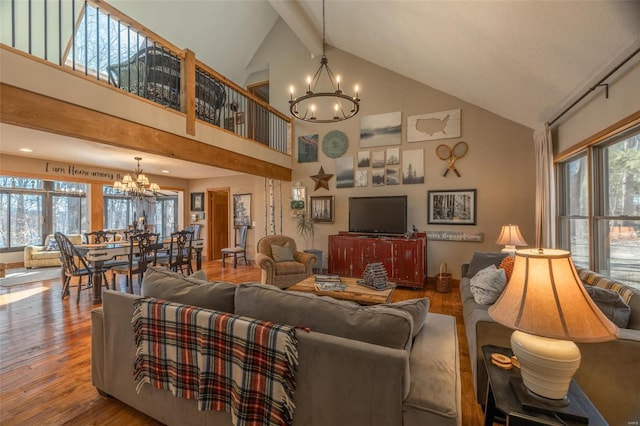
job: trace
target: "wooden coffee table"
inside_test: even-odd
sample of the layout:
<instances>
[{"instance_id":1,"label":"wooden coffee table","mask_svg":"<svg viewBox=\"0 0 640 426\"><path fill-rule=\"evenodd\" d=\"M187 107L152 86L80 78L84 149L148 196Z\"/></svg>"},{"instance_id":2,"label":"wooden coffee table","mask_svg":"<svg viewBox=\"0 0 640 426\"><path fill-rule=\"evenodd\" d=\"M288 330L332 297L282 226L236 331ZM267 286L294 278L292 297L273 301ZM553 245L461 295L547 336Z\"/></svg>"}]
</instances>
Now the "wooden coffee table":
<instances>
[{"instance_id":1,"label":"wooden coffee table","mask_svg":"<svg viewBox=\"0 0 640 426\"><path fill-rule=\"evenodd\" d=\"M368 287L357 284L358 278L340 277L341 282L346 285L345 291L318 291L315 287L315 276L313 275L304 280L288 288L287 291L296 291L312 293L319 295L328 296L341 300L354 301L360 304L367 305L381 304L389 302L394 288L379 291Z\"/></svg>"}]
</instances>

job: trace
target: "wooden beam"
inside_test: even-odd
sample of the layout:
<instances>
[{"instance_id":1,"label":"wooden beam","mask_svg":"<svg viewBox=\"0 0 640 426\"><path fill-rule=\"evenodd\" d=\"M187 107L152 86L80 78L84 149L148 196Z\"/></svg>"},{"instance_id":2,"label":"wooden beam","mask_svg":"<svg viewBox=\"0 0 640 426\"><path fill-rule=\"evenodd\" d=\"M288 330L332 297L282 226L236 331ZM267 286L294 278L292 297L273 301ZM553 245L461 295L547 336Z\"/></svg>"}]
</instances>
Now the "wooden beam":
<instances>
[{"instance_id":1,"label":"wooden beam","mask_svg":"<svg viewBox=\"0 0 640 426\"><path fill-rule=\"evenodd\" d=\"M196 65L195 53L187 48L184 52L185 56L184 60L181 63L181 103L183 110L186 114L186 133L195 137L196 131L196 108L195 104L196 92L196 81L195 77L196 73Z\"/></svg>"},{"instance_id":2,"label":"wooden beam","mask_svg":"<svg viewBox=\"0 0 640 426\"><path fill-rule=\"evenodd\" d=\"M291 169L191 139L83 107L6 84L0 82L0 122L97 142L206 165L279 180L291 181Z\"/></svg>"}]
</instances>

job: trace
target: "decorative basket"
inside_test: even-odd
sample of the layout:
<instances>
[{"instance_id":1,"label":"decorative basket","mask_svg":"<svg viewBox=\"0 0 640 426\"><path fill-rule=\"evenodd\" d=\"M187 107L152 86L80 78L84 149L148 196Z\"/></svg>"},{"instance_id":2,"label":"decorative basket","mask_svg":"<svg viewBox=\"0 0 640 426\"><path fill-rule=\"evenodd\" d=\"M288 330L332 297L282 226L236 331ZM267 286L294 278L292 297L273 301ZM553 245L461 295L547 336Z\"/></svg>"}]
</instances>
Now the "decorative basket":
<instances>
[{"instance_id":1,"label":"decorative basket","mask_svg":"<svg viewBox=\"0 0 640 426\"><path fill-rule=\"evenodd\" d=\"M451 284L452 274L448 272L447 265L446 263L442 263L438 274L436 274L436 292L446 293L451 291Z\"/></svg>"}]
</instances>

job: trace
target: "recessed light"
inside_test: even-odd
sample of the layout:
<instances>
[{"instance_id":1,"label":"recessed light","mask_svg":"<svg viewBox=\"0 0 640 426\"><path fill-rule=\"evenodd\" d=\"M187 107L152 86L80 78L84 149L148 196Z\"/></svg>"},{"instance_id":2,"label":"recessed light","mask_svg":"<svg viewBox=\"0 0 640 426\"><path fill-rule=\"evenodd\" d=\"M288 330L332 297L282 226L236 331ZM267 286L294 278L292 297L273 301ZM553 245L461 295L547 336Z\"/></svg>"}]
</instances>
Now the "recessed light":
<instances>
[{"instance_id":1,"label":"recessed light","mask_svg":"<svg viewBox=\"0 0 640 426\"><path fill-rule=\"evenodd\" d=\"M33 150L29 148L19 148L19 151L29 153L33 152Z\"/></svg>"},{"instance_id":2,"label":"recessed light","mask_svg":"<svg viewBox=\"0 0 640 426\"><path fill-rule=\"evenodd\" d=\"M161 172L165 174L169 174L171 172L168 170L162 170Z\"/></svg>"}]
</instances>

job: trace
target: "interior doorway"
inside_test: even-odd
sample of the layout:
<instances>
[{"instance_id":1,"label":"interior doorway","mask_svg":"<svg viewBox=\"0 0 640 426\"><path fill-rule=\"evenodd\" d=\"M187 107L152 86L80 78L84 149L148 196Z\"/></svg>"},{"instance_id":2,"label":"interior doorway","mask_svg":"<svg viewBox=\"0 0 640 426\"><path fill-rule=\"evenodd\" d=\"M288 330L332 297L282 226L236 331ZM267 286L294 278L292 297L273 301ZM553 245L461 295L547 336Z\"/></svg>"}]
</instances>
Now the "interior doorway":
<instances>
[{"instance_id":1,"label":"interior doorway","mask_svg":"<svg viewBox=\"0 0 640 426\"><path fill-rule=\"evenodd\" d=\"M209 217L207 221L208 235L208 239L209 243L207 251L207 259L221 259L221 250L226 247L230 247L229 236L229 227L230 219L229 215L230 209L229 205L230 193L230 188L216 188L207 190L207 209L209 213Z\"/></svg>"}]
</instances>

